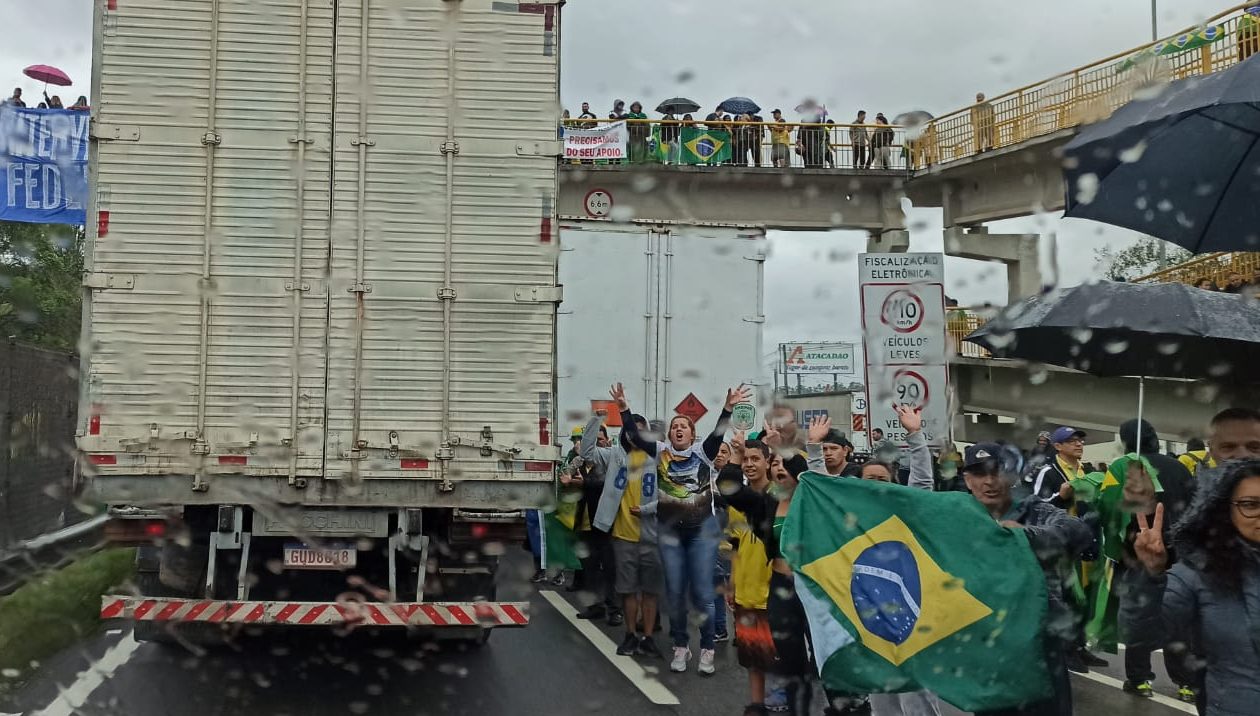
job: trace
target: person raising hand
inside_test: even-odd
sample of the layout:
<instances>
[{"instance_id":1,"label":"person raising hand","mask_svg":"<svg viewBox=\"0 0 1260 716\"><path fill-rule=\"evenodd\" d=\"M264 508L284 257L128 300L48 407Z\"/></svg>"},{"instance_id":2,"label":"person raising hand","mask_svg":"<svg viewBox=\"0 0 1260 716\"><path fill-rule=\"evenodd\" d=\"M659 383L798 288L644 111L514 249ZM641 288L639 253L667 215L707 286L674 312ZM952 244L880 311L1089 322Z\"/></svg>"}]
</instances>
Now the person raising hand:
<instances>
[{"instance_id":1,"label":"person raising hand","mask_svg":"<svg viewBox=\"0 0 1260 716\"><path fill-rule=\"evenodd\" d=\"M715 673L715 623L707 616L715 599L713 577L721 531L716 515L715 486L716 470L713 463L723 443L723 436L734 406L751 398L751 391L742 384L727 391L725 405L712 432L698 444L695 422L687 416L677 414L669 422L665 441L653 441L642 435L632 418L623 384L617 383L610 387L610 395L622 413L623 436L632 444L656 459L658 496L656 513L660 554L665 573L667 609L673 646L671 671L684 672L691 657L688 629L688 591L692 608L701 615L699 673L706 676Z\"/></svg>"}]
</instances>

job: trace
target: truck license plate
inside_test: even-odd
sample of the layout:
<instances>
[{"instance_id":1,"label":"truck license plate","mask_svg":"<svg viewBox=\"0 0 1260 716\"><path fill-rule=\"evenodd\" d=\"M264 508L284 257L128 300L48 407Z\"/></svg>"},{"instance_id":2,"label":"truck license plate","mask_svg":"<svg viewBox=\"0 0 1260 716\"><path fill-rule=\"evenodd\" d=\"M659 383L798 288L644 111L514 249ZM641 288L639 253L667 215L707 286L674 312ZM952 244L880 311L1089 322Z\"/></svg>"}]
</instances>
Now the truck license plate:
<instances>
[{"instance_id":1,"label":"truck license plate","mask_svg":"<svg viewBox=\"0 0 1260 716\"><path fill-rule=\"evenodd\" d=\"M352 545L336 543L313 548L303 544L285 544L284 549L284 567L292 569L323 569L330 570L351 568L356 566L357 560L357 551Z\"/></svg>"}]
</instances>

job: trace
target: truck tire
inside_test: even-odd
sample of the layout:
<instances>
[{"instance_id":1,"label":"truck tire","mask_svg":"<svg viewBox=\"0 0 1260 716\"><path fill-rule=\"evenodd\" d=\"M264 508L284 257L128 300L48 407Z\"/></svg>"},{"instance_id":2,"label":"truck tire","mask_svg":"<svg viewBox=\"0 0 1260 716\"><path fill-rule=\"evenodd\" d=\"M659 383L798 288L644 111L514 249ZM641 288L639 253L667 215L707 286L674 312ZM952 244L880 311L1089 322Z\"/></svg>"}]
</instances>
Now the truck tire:
<instances>
[{"instance_id":1,"label":"truck tire","mask_svg":"<svg viewBox=\"0 0 1260 716\"><path fill-rule=\"evenodd\" d=\"M161 546L161 562L158 574L163 585L174 593L168 596L194 595L202 585L207 566L209 543L195 540L184 546L172 540Z\"/></svg>"},{"instance_id":2,"label":"truck tire","mask_svg":"<svg viewBox=\"0 0 1260 716\"><path fill-rule=\"evenodd\" d=\"M202 623L166 623L154 621L136 621L133 625L133 635L136 640L142 642L151 642L170 648L185 647L190 644L201 647L211 647L225 643L224 633L218 625ZM178 592L162 582L158 570L137 570L134 582L141 596L160 597L188 597L192 594Z\"/></svg>"},{"instance_id":3,"label":"truck tire","mask_svg":"<svg viewBox=\"0 0 1260 716\"><path fill-rule=\"evenodd\" d=\"M136 640L142 642L154 642L166 645L174 644L175 640L170 633L165 630L162 623L153 621L136 621L133 625L133 635ZM141 596L150 596L154 597L175 596L168 587L162 584L157 571L143 571L137 570L135 577L135 584Z\"/></svg>"},{"instance_id":4,"label":"truck tire","mask_svg":"<svg viewBox=\"0 0 1260 716\"><path fill-rule=\"evenodd\" d=\"M448 639L449 643L458 648L465 650L479 650L487 645L494 629L482 627L468 632L466 636L453 637ZM478 596L482 596L488 601L493 601L497 599L497 588L492 583L488 588L478 592Z\"/></svg>"}]
</instances>

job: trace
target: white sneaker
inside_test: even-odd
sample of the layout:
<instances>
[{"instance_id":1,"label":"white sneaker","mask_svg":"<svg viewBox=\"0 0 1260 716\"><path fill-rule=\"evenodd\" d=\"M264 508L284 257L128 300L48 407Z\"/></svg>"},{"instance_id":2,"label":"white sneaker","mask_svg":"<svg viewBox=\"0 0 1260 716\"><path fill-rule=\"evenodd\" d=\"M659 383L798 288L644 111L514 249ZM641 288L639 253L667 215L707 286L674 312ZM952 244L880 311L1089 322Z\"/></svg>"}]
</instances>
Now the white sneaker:
<instances>
[{"instance_id":1,"label":"white sneaker","mask_svg":"<svg viewBox=\"0 0 1260 716\"><path fill-rule=\"evenodd\" d=\"M702 675L713 675L715 672L715 650L711 649L701 649L698 668L698 673Z\"/></svg>"},{"instance_id":2,"label":"white sneaker","mask_svg":"<svg viewBox=\"0 0 1260 716\"><path fill-rule=\"evenodd\" d=\"M671 672L685 672L687 668L687 664L693 654L688 647L674 647L673 652L673 659L670 665ZM712 661L712 652L709 660Z\"/></svg>"}]
</instances>

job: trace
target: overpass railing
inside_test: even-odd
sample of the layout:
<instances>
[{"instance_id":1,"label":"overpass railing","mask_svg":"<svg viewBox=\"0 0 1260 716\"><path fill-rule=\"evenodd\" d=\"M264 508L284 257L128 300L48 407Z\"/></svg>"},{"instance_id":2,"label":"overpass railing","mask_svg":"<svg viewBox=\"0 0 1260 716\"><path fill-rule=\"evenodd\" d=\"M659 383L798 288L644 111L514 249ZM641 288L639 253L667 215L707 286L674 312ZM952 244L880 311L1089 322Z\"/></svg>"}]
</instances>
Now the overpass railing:
<instances>
[{"instance_id":1,"label":"overpass railing","mask_svg":"<svg viewBox=\"0 0 1260 716\"><path fill-rule=\"evenodd\" d=\"M1260 51L1260 9L1254 1L1219 13L1198 27L1190 28L1158 42L1143 45L949 113L929 122L923 133L927 163L945 163L1006 147L1105 117L1132 98L1138 88L1160 82L1211 73L1233 65ZM912 162L912 169L924 168L925 164Z\"/></svg>"},{"instance_id":2,"label":"overpass railing","mask_svg":"<svg viewBox=\"0 0 1260 716\"><path fill-rule=\"evenodd\" d=\"M979 309L956 307L948 307L946 311L946 322L948 336L956 354L961 356L975 358L990 358L989 352L980 346L963 340L968 335L983 325L987 320L985 313L992 313L995 309Z\"/></svg>"},{"instance_id":3,"label":"overpass railing","mask_svg":"<svg viewBox=\"0 0 1260 716\"><path fill-rule=\"evenodd\" d=\"M1206 280L1211 281L1214 289L1225 289L1235 277L1247 282L1253 282L1260 278L1260 253L1248 252L1225 252L1206 254L1170 267L1133 279L1134 283L1168 283L1173 282L1197 285Z\"/></svg>"},{"instance_id":4,"label":"overpass railing","mask_svg":"<svg viewBox=\"0 0 1260 716\"><path fill-rule=\"evenodd\" d=\"M906 172L917 154L926 159L926 146L903 128L895 125L734 121L715 123L696 121L639 119L569 119L561 121L561 128L592 129L625 120L629 137L628 160L563 160L569 163L598 165L619 164L647 164L717 166L777 166L774 133L786 130L788 143L781 153L784 168L808 168L868 171L884 170ZM729 146L730 159L705 160L707 151L724 157ZM704 148L691 142L702 142L707 135L708 143Z\"/></svg>"}]
</instances>

